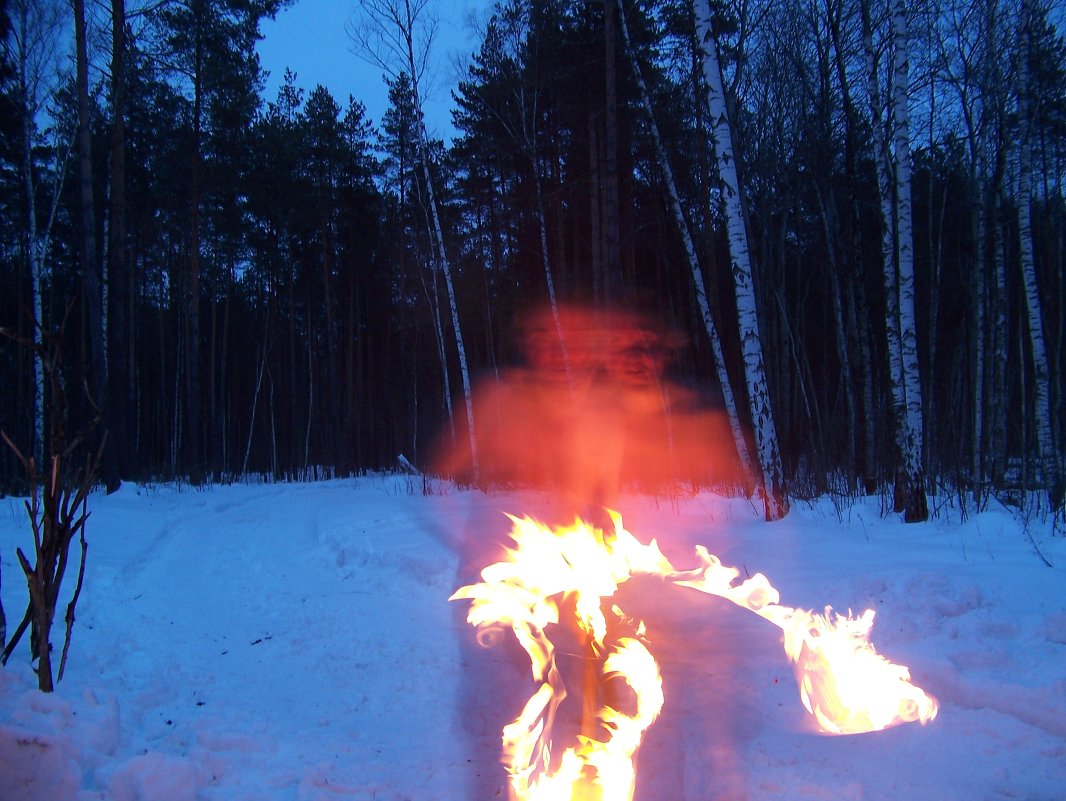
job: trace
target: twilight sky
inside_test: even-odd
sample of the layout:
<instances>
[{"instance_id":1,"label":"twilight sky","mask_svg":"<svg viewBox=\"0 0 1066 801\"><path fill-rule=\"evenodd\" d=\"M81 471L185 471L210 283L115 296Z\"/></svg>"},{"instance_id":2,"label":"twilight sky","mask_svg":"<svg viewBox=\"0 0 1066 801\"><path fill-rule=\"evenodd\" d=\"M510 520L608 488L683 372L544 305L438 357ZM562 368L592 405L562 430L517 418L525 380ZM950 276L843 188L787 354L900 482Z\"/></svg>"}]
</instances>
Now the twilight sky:
<instances>
[{"instance_id":1,"label":"twilight sky","mask_svg":"<svg viewBox=\"0 0 1066 801\"><path fill-rule=\"evenodd\" d=\"M286 66L296 72L296 84L308 93L318 84L326 86L343 110L350 94L363 102L373 123L378 125L387 106L387 91L380 69L354 53L354 45L347 32L347 22L360 12L357 0L298 0L281 12L275 21L266 20L262 26L263 40L257 46L262 65L269 73L264 92L264 100L275 100ZM480 41L474 18L484 20L492 5L491 0L429 0L427 11L437 15L439 22L431 58L436 79L426 90L425 112L430 135L450 140L454 133L450 113L452 102L450 92L457 79L456 62L465 63Z\"/></svg>"}]
</instances>

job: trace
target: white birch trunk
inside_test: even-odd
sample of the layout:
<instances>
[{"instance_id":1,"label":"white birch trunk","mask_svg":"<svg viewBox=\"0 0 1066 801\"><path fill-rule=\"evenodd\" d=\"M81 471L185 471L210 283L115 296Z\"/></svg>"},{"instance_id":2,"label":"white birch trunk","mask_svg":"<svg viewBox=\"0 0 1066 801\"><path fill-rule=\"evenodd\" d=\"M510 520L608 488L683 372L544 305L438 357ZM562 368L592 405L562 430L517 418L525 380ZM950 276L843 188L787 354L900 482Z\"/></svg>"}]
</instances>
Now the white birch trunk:
<instances>
[{"instance_id":1,"label":"white birch trunk","mask_svg":"<svg viewBox=\"0 0 1066 801\"><path fill-rule=\"evenodd\" d=\"M419 203L425 215L425 221L430 237L430 261L429 270L431 278L430 291L426 288L424 275L419 268L419 273L430 307L442 376L444 400L449 424L450 435L453 443L455 439L455 424L454 420L450 372L446 351L446 346L441 319L437 272L433 269L435 245L432 226L428 210L428 204L422 196L421 187L415 174L412 178L418 197Z\"/></svg>"},{"instance_id":2,"label":"white birch trunk","mask_svg":"<svg viewBox=\"0 0 1066 801\"><path fill-rule=\"evenodd\" d=\"M909 41L905 0L895 0L893 25L894 53L894 90L893 111L895 130L897 233L900 351L905 403L906 421L904 440L903 463L907 476L908 494L905 518L909 523L928 519L928 507L924 490L922 401L919 369L915 307L914 252L912 216L908 94L909 72Z\"/></svg>"},{"instance_id":3,"label":"white birch trunk","mask_svg":"<svg viewBox=\"0 0 1066 801\"><path fill-rule=\"evenodd\" d=\"M728 116L722 75L713 34L709 0L695 0L697 35L703 50L703 69L707 85L711 135L723 188L730 252L747 389L764 488L765 515L767 520L776 520L787 514L789 506L783 484L782 465L767 384L757 317L750 255L744 221L744 213Z\"/></svg>"},{"instance_id":4,"label":"white birch trunk","mask_svg":"<svg viewBox=\"0 0 1066 801\"><path fill-rule=\"evenodd\" d=\"M740 421L735 398L725 365L724 356L717 328L712 316L705 283L689 228L682 209L674 175L659 131L649 93L635 52L632 48L622 0L617 0L619 5L619 19L625 47L633 74L636 79L656 150L657 157L693 280L697 303L706 332L711 343L713 357L733 438L741 466L749 480L752 473L752 463Z\"/></svg>"},{"instance_id":5,"label":"white birch trunk","mask_svg":"<svg viewBox=\"0 0 1066 801\"><path fill-rule=\"evenodd\" d=\"M863 0L861 5L864 47L866 57L868 90L871 108L871 135L882 216L881 262L886 303L885 326L893 420L894 439L899 463L895 477L896 487L893 510L900 512L906 509L909 494L906 464L906 454L908 450L907 405L903 372L903 349L900 330L899 289L896 268L896 237L894 188L895 174L891 163L882 113L877 61L874 49L869 0Z\"/></svg>"},{"instance_id":6,"label":"white birch trunk","mask_svg":"<svg viewBox=\"0 0 1066 801\"><path fill-rule=\"evenodd\" d=\"M542 261L549 301L557 336L560 344L563 366L571 396L575 397L576 388L570 362L569 348L561 317L555 286L548 247L546 218L543 201L542 188L537 161L534 150L531 157L536 196L536 205Z\"/></svg>"},{"instance_id":7,"label":"white birch trunk","mask_svg":"<svg viewBox=\"0 0 1066 801\"><path fill-rule=\"evenodd\" d=\"M49 243L50 222L44 237L38 235L36 216L36 187L32 160L33 136L35 125L33 104L30 97L30 82L27 75L27 53L21 52L19 62L19 90L22 101L23 124L22 129L22 163L27 200L27 246L30 262L32 306L34 330L30 333L35 342L43 335L44 328L43 311L43 283ZM32 453L38 469L44 464L44 371L41 353L33 352L34 376L34 435ZM20 18L21 30L20 42L27 42L27 19L24 13ZM53 194L54 200L50 221L54 215L58 192Z\"/></svg>"},{"instance_id":8,"label":"white birch trunk","mask_svg":"<svg viewBox=\"0 0 1066 801\"><path fill-rule=\"evenodd\" d=\"M428 297L432 306L431 311L439 359L442 371L444 391L444 401L453 440L455 433L453 415L453 405L451 391L451 381L444 336L440 313L440 305L436 272L431 275L432 280L431 284L432 292Z\"/></svg>"},{"instance_id":9,"label":"white birch trunk","mask_svg":"<svg viewBox=\"0 0 1066 801\"><path fill-rule=\"evenodd\" d=\"M877 67L867 4L864 2L864 47L867 61L869 94L871 106L871 134L880 200L882 221L881 257L886 299L886 328L893 413L897 421L905 420L905 401L903 389L901 348L898 325L898 292L895 269L895 244L893 186L894 177L887 148L886 137L882 115ZM899 436L900 428L897 423L895 441L901 452L903 444Z\"/></svg>"},{"instance_id":10,"label":"white birch trunk","mask_svg":"<svg viewBox=\"0 0 1066 801\"><path fill-rule=\"evenodd\" d=\"M450 263L447 255L433 181L431 176L429 139L424 120L420 118L418 122L419 156L423 173L436 246L438 250L438 262L444 277L452 325L455 336L464 396L473 477L476 482L479 477L479 464L474 415L472 386L458 312L456 296ZM401 32L406 48L406 59L410 77L415 108L421 115L422 103L419 85L419 70L414 50L413 33L414 18L421 6L413 7L409 1L404 4L408 25Z\"/></svg>"},{"instance_id":11,"label":"white birch trunk","mask_svg":"<svg viewBox=\"0 0 1066 801\"><path fill-rule=\"evenodd\" d=\"M474 419L472 386L458 312L456 297L450 264L446 252L438 208L429 167L429 145L424 123L420 123L421 152L421 160L438 252L438 258L445 281L453 329L455 335L464 395L473 474L475 482L479 476L479 463Z\"/></svg>"},{"instance_id":12,"label":"white birch trunk","mask_svg":"<svg viewBox=\"0 0 1066 801\"><path fill-rule=\"evenodd\" d=\"M1043 319L1032 238L1031 211L1031 133L1028 104L1028 63L1032 21L1029 1L1022 0L1020 18L1021 30L1019 62L1018 120L1020 128L1018 138L1019 158L1018 220L1020 257L1027 313L1028 330L1034 371L1034 419L1042 478L1047 485L1052 506L1060 509L1066 500L1063 496L1060 465L1055 449L1051 421L1053 412L1050 401L1050 384L1047 351L1043 330Z\"/></svg>"},{"instance_id":13,"label":"white birch trunk","mask_svg":"<svg viewBox=\"0 0 1066 801\"><path fill-rule=\"evenodd\" d=\"M416 29L419 17L426 8L427 0L365 0L360 4L366 23L352 34L357 46L369 57L395 78L402 71L410 77L414 107L421 116L420 77L423 73L435 23L430 23L425 52L416 57L415 48ZM437 199L431 175L429 138L424 119L418 119L418 155L425 182L431 222L431 239L435 238L439 264L444 277L452 324L455 335L463 387L473 474L475 481L479 476L479 465L474 418L472 386L458 312L454 284L444 241Z\"/></svg>"},{"instance_id":14,"label":"white birch trunk","mask_svg":"<svg viewBox=\"0 0 1066 801\"><path fill-rule=\"evenodd\" d=\"M536 213L542 262L549 302L560 343L564 366L569 382L571 377L567 344L562 325L548 246L546 217L543 201L542 185L535 151L531 156L536 198Z\"/></svg>"},{"instance_id":15,"label":"white birch trunk","mask_svg":"<svg viewBox=\"0 0 1066 801\"><path fill-rule=\"evenodd\" d=\"M35 182L32 155L34 122L27 113L24 123L22 156L25 186L28 200L27 229L27 241L30 263L33 322L34 329L32 336L35 342L43 343L46 330L43 309L43 294L53 227L63 186L71 142L61 143L57 134L51 205L43 230L38 227L36 209L37 186ZM45 374L40 350L33 353L34 375L34 436L32 452L35 462L39 467L44 464L45 423Z\"/></svg>"}]
</instances>

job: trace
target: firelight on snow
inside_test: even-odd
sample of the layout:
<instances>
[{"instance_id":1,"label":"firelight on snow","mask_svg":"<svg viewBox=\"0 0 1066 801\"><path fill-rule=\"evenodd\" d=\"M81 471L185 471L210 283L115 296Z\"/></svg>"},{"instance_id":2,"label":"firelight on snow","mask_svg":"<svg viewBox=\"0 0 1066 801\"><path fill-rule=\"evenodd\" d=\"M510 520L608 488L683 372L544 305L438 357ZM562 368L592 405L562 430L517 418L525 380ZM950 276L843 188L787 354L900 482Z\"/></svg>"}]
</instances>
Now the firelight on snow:
<instances>
[{"instance_id":1,"label":"firelight on snow","mask_svg":"<svg viewBox=\"0 0 1066 801\"><path fill-rule=\"evenodd\" d=\"M910 681L909 670L878 655L868 639L874 616L872 609L857 617L835 615L828 607L824 614L779 605L780 594L761 573L736 584L740 571L724 565L701 545L695 550L701 566L677 572L654 540L645 546L624 528L620 514L609 512L614 528L608 532L577 519L571 526L551 528L528 517L511 517L513 524L507 558L482 569L480 582L459 588L450 598L471 600L467 621L477 628L479 642L489 644L509 628L529 658L535 690L513 722L504 727L502 757L510 777L512 797L520 801L626 801L632 798L635 781L635 756L645 731L653 724L665 701L662 680L642 623L607 601L633 575L646 574L723 598L766 619L782 630L785 651L793 665L803 704L825 733L850 734L880 730L904 722L933 720L938 702ZM586 647L582 722L571 743L556 754L555 725L567 689L556 659L556 638L569 630L575 632Z\"/></svg>"}]
</instances>

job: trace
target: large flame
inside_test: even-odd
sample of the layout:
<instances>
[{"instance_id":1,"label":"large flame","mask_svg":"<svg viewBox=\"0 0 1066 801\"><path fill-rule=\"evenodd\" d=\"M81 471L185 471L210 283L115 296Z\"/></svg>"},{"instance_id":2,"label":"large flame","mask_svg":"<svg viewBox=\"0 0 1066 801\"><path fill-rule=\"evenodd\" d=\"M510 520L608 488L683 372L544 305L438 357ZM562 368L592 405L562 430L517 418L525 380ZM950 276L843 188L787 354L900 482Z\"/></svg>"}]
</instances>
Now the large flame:
<instances>
[{"instance_id":1,"label":"large flame","mask_svg":"<svg viewBox=\"0 0 1066 801\"><path fill-rule=\"evenodd\" d=\"M664 700L660 671L645 641L643 623L631 619L615 605L604 604L631 575L645 573L728 600L755 613L782 629L785 652L793 663L802 701L821 729L831 733L862 733L917 720L924 724L936 716L937 701L911 682L908 669L878 655L868 640L875 612L868 610L856 618L835 615L828 607L824 614L779 605L779 592L759 573L738 584L739 573L698 545L699 568L677 572L655 542L644 545L623 527L620 515L611 512L614 530L607 532L579 520L567 527L549 528L530 518L511 517L513 546L505 559L483 569L480 582L460 588L450 598L472 600L467 620L478 629L479 642L488 643L508 627L529 657L535 690L516 719L504 727L502 759L510 776L513 797L519 801L627 801L632 798L635 779L635 755L643 735L661 711ZM621 679L634 696L623 711L603 702L591 727L586 720L574 744L553 755L552 734L557 711L567 693L548 632L552 624L559 624L562 601L590 649L588 664L595 665L594 687Z\"/></svg>"}]
</instances>

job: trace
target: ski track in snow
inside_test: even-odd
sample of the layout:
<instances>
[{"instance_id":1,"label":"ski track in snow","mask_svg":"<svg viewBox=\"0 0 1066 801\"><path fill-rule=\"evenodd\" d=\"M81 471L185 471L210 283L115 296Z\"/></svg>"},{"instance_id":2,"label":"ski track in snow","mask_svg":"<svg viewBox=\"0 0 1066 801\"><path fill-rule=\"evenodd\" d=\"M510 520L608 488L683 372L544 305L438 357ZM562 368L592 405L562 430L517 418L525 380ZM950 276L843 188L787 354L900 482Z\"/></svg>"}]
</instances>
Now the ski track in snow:
<instances>
[{"instance_id":1,"label":"ski track in snow","mask_svg":"<svg viewBox=\"0 0 1066 801\"><path fill-rule=\"evenodd\" d=\"M468 775L499 756L460 737L459 637L447 599L457 583L455 541L479 527L509 527L501 513L537 509L537 493L475 493L430 485L441 494L424 495L420 480L373 477L320 483L189 488L124 486L116 495L90 497L88 566L65 679L53 696L37 693L24 642L0 674L0 801L332 801L344 799L463 801ZM793 801L1064 801L1066 795L1066 540L1052 535L1050 522L1030 521L1032 533L1056 567L1047 569L1034 554L1015 516L1003 509L962 516L955 510L915 527L881 515L878 497L840 506L827 499L797 503L786 520L767 525L752 502L704 494L682 499L628 498L620 505L626 527L644 540L656 537L677 568L691 566L693 545L702 544L744 573L764 572L779 589L783 605L878 611L871 640L880 652L911 667L913 678L941 701L940 715L929 726L907 725L871 735L832 737L812 733L775 629L754 616L683 588L660 591L636 583L624 601L648 620L651 647L663 666L667 707L647 737L637 801L665 801L656 789L676 781L686 799ZM25 607L25 588L13 550L33 548L20 500L0 499L0 552L4 608L12 631Z\"/></svg>"}]
</instances>

